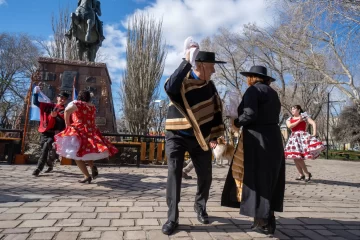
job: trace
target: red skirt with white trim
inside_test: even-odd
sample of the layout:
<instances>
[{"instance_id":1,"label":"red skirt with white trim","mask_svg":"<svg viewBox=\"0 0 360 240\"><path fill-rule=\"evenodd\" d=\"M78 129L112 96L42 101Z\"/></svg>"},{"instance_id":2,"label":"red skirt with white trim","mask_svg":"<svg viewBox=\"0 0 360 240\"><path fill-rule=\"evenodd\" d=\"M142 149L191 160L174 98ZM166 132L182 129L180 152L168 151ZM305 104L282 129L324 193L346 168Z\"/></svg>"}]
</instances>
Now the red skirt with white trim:
<instances>
[{"instance_id":1,"label":"red skirt with white trim","mask_svg":"<svg viewBox=\"0 0 360 240\"><path fill-rule=\"evenodd\" d=\"M285 150L285 155L286 159L315 159L319 157L321 153L321 152L325 150L325 147L322 142L315 137L310 135L308 132L302 131L295 131L297 132L292 132L292 133L286 145Z\"/></svg>"}]
</instances>

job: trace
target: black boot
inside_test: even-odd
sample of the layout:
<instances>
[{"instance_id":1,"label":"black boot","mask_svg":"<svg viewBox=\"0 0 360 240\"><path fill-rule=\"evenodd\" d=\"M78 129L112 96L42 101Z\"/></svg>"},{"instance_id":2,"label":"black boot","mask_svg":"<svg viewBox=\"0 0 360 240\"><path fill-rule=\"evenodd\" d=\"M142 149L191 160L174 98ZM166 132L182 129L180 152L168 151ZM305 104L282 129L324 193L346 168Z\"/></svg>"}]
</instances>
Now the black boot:
<instances>
[{"instance_id":1,"label":"black boot","mask_svg":"<svg viewBox=\"0 0 360 240\"><path fill-rule=\"evenodd\" d=\"M162 233L166 235L170 235L175 231L178 226L178 221L174 222L169 220L163 225L162 229Z\"/></svg>"},{"instance_id":2,"label":"black boot","mask_svg":"<svg viewBox=\"0 0 360 240\"><path fill-rule=\"evenodd\" d=\"M209 224L209 220L208 215L206 211L206 209L204 209L195 205L194 206L194 210L197 214L197 218L200 223L205 224Z\"/></svg>"},{"instance_id":3,"label":"black boot","mask_svg":"<svg viewBox=\"0 0 360 240\"><path fill-rule=\"evenodd\" d=\"M45 173L49 173L53 171L53 167L47 167L49 168L45 171L43 172Z\"/></svg>"},{"instance_id":4,"label":"black boot","mask_svg":"<svg viewBox=\"0 0 360 240\"><path fill-rule=\"evenodd\" d=\"M37 175L38 177L41 171L40 171L38 168L34 170L32 174L32 175L37 177Z\"/></svg>"},{"instance_id":5,"label":"black boot","mask_svg":"<svg viewBox=\"0 0 360 240\"><path fill-rule=\"evenodd\" d=\"M92 170L92 178L95 179L98 175L98 173L99 175L98 170L96 166L93 166L91 170Z\"/></svg>"}]
</instances>

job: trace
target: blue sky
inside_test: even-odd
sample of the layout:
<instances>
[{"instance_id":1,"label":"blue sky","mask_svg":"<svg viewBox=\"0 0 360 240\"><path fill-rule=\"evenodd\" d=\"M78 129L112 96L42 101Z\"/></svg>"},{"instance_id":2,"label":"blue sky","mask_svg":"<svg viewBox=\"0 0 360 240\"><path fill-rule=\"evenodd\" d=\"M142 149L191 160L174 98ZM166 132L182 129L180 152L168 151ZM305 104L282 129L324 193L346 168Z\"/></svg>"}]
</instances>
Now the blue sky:
<instances>
[{"instance_id":1,"label":"blue sky","mask_svg":"<svg viewBox=\"0 0 360 240\"><path fill-rule=\"evenodd\" d=\"M51 34L51 16L53 12L56 13L60 6L68 5L75 10L77 4L77 0L6 0L6 3L1 4L4 0L0 0L0 25L1 31L16 32L25 32L34 35L47 36ZM133 13L135 9L142 8L151 2L150 1L132 0L102 0L102 7L103 15L101 18L104 23L111 24L118 24L125 16Z\"/></svg>"},{"instance_id":2,"label":"blue sky","mask_svg":"<svg viewBox=\"0 0 360 240\"><path fill-rule=\"evenodd\" d=\"M102 13L101 20L103 20L106 39L99 51L105 56L104 61L107 65L113 82L113 93L115 105L119 103L117 99L122 72L126 66L125 56L126 30L126 21L137 12L146 13L158 19L163 21L163 37L169 47L162 83L178 66L183 56L183 42L189 35L199 42L204 38L216 34L220 27L226 27L234 31L241 32L243 24L256 23L260 26L269 26L274 20L271 10L276 6L270 5L267 0L174 0L101 0ZM51 27L51 19L52 13L57 13L60 6L69 5L72 11L76 10L77 0L0 0L0 32L20 32L50 40L52 32ZM163 91L160 98L165 98Z\"/></svg>"}]
</instances>

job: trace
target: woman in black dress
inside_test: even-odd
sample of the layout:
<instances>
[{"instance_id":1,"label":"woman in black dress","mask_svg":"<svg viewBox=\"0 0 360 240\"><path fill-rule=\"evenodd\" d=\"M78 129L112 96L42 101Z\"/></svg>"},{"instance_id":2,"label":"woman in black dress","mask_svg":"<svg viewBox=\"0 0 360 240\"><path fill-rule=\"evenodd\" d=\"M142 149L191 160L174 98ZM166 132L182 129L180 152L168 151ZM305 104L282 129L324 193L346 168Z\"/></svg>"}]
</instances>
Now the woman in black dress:
<instances>
[{"instance_id":1,"label":"woman in black dress","mask_svg":"<svg viewBox=\"0 0 360 240\"><path fill-rule=\"evenodd\" d=\"M267 234L274 234L276 227L276 223L274 211L283 212L283 205L285 186L285 161L281 133L279 125L279 118L281 107L280 101L277 92L269 86L271 82L276 80L267 75L267 69L262 66L252 66L249 72L242 72L241 74L247 77L249 87L245 93L241 102L238 108L238 118L233 120L233 125L239 130L242 126L243 148L243 180L241 186L241 205L236 195L236 189L235 180L232 174L231 167L227 178L222 197L222 205L232 207L240 205L240 214L252 217L254 218L253 230Z\"/></svg>"}]
</instances>

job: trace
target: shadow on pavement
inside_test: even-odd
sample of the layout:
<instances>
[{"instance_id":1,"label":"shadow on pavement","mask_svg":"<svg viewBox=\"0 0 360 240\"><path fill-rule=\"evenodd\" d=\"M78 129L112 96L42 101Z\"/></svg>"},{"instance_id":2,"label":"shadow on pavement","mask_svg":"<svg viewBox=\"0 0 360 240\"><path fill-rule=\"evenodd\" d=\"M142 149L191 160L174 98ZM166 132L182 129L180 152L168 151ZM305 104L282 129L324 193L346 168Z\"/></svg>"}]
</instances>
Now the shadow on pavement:
<instances>
[{"instance_id":1,"label":"shadow on pavement","mask_svg":"<svg viewBox=\"0 0 360 240\"><path fill-rule=\"evenodd\" d=\"M351 240L360 239L360 223L359 219L347 220L334 220L319 218L306 218L277 218L277 229L274 236L275 239L314 239L318 240L339 239L347 239ZM207 233L218 233L223 236L226 232L231 238L232 234L234 239L249 239L246 234L255 239L262 239L265 235L257 233L251 230L252 221L244 219L234 219L211 217L211 213L209 213L211 225L192 225L180 224L178 230L173 234L177 234L181 231Z\"/></svg>"}]
</instances>

